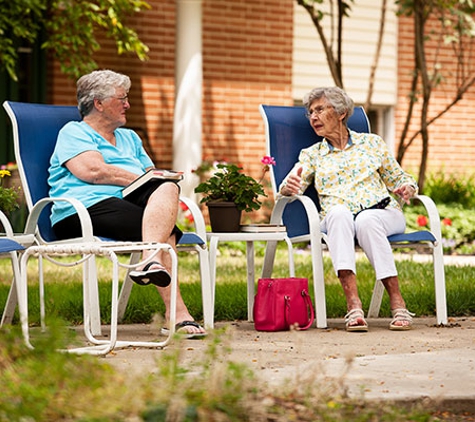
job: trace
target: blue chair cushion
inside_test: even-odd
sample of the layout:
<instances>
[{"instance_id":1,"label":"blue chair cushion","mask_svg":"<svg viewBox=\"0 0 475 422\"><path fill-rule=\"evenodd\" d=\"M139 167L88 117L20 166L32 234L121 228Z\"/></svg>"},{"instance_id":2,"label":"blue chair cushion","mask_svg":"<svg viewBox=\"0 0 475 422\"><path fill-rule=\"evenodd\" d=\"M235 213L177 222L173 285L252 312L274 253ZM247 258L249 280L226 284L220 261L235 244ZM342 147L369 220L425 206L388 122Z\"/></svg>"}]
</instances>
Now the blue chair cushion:
<instances>
[{"instance_id":1,"label":"blue chair cushion","mask_svg":"<svg viewBox=\"0 0 475 422\"><path fill-rule=\"evenodd\" d=\"M178 243L178 245L196 245L196 244L200 245L204 245L205 243L204 239L203 239L195 233L190 232L190 233L185 232Z\"/></svg>"},{"instance_id":2,"label":"blue chair cushion","mask_svg":"<svg viewBox=\"0 0 475 422\"><path fill-rule=\"evenodd\" d=\"M4 238L5 239L0 239L0 253L6 253L14 251L24 250L25 249L22 245L15 241L10 239Z\"/></svg>"},{"instance_id":3,"label":"blue chair cushion","mask_svg":"<svg viewBox=\"0 0 475 422\"><path fill-rule=\"evenodd\" d=\"M407 242L407 243L430 242L436 242L436 238L431 232L427 231L416 231L418 232L405 233L388 236L388 240L392 243L403 243Z\"/></svg>"}]
</instances>

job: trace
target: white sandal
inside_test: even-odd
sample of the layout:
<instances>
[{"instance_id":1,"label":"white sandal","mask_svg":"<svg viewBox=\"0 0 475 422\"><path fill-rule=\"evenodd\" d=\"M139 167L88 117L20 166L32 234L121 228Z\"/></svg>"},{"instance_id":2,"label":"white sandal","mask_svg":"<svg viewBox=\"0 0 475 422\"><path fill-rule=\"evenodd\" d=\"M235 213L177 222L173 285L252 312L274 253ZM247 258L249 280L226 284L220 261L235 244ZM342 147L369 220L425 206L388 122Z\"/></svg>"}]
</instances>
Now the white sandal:
<instances>
[{"instance_id":1,"label":"white sandal","mask_svg":"<svg viewBox=\"0 0 475 422\"><path fill-rule=\"evenodd\" d=\"M393 318L389 325L389 329L393 331L404 331L412 329L412 318L416 315L404 308L399 308L391 310ZM396 322L407 322L407 324L401 325L397 325Z\"/></svg>"},{"instance_id":2,"label":"white sandal","mask_svg":"<svg viewBox=\"0 0 475 422\"><path fill-rule=\"evenodd\" d=\"M361 308L357 308L348 312L345 316L346 331L351 332L368 332L368 325L364 318L364 313ZM363 324L360 323L361 319L363 322ZM357 323L356 325L353 323Z\"/></svg>"}]
</instances>

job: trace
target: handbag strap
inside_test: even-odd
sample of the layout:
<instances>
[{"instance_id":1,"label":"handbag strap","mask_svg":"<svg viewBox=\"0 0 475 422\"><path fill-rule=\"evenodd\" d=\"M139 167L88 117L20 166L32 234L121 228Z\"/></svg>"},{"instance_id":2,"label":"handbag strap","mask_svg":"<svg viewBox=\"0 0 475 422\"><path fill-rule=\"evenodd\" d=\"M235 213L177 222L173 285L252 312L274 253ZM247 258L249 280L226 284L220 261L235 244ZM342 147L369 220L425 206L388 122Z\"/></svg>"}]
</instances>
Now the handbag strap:
<instances>
[{"instance_id":1,"label":"handbag strap","mask_svg":"<svg viewBox=\"0 0 475 422\"><path fill-rule=\"evenodd\" d=\"M301 294L307 307L307 310L310 310L310 316L308 320L306 325L303 327L299 327L298 330L305 330L309 328L311 328L310 327L314 321L314 309L309 295L306 290L302 290ZM288 320L289 322L290 316L290 297L286 295L284 296L285 302L285 321L286 325L289 325Z\"/></svg>"}]
</instances>

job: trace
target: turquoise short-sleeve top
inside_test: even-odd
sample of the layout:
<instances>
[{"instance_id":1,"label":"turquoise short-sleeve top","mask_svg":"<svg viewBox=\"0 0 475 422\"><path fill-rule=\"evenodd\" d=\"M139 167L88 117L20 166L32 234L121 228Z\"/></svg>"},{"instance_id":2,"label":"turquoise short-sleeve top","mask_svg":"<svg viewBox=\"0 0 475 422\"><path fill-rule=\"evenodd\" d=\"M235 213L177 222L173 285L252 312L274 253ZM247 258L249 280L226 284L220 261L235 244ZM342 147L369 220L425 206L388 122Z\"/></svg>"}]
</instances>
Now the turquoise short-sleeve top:
<instances>
[{"instance_id":1,"label":"turquoise short-sleeve top","mask_svg":"<svg viewBox=\"0 0 475 422\"><path fill-rule=\"evenodd\" d=\"M122 197L122 186L99 184L92 184L81 180L75 176L66 168L65 163L69 160L86 151L97 151L101 153L106 163L120 167L138 175L143 174L147 168L153 167L153 163L144 149L140 138L133 130L121 128L115 130L116 146L112 145L94 130L86 122L69 122L60 130L55 148L50 163L48 183L50 187L50 197L54 198L61 197L75 198L84 204L87 208L105 199L112 197ZM51 220L53 225L76 212L69 203L60 201L54 204L52 209Z\"/></svg>"}]
</instances>

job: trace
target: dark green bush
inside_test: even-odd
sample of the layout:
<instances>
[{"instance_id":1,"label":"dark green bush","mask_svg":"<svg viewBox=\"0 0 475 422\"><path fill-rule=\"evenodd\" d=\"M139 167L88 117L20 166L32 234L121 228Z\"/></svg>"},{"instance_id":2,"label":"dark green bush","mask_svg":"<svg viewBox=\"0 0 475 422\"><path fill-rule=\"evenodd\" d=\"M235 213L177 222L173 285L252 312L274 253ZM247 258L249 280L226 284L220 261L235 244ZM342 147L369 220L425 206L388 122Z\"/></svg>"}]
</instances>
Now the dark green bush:
<instances>
[{"instance_id":1,"label":"dark green bush","mask_svg":"<svg viewBox=\"0 0 475 422\"><path fill-rule=\"evenodd\" d=\"M436 204L457 204L464 208L475 209L475 175L461 176L459 175L447 174L442 170L438 172L430 174L426 180L423 193L433 199Z\"/></svg>"}]
</instances>

